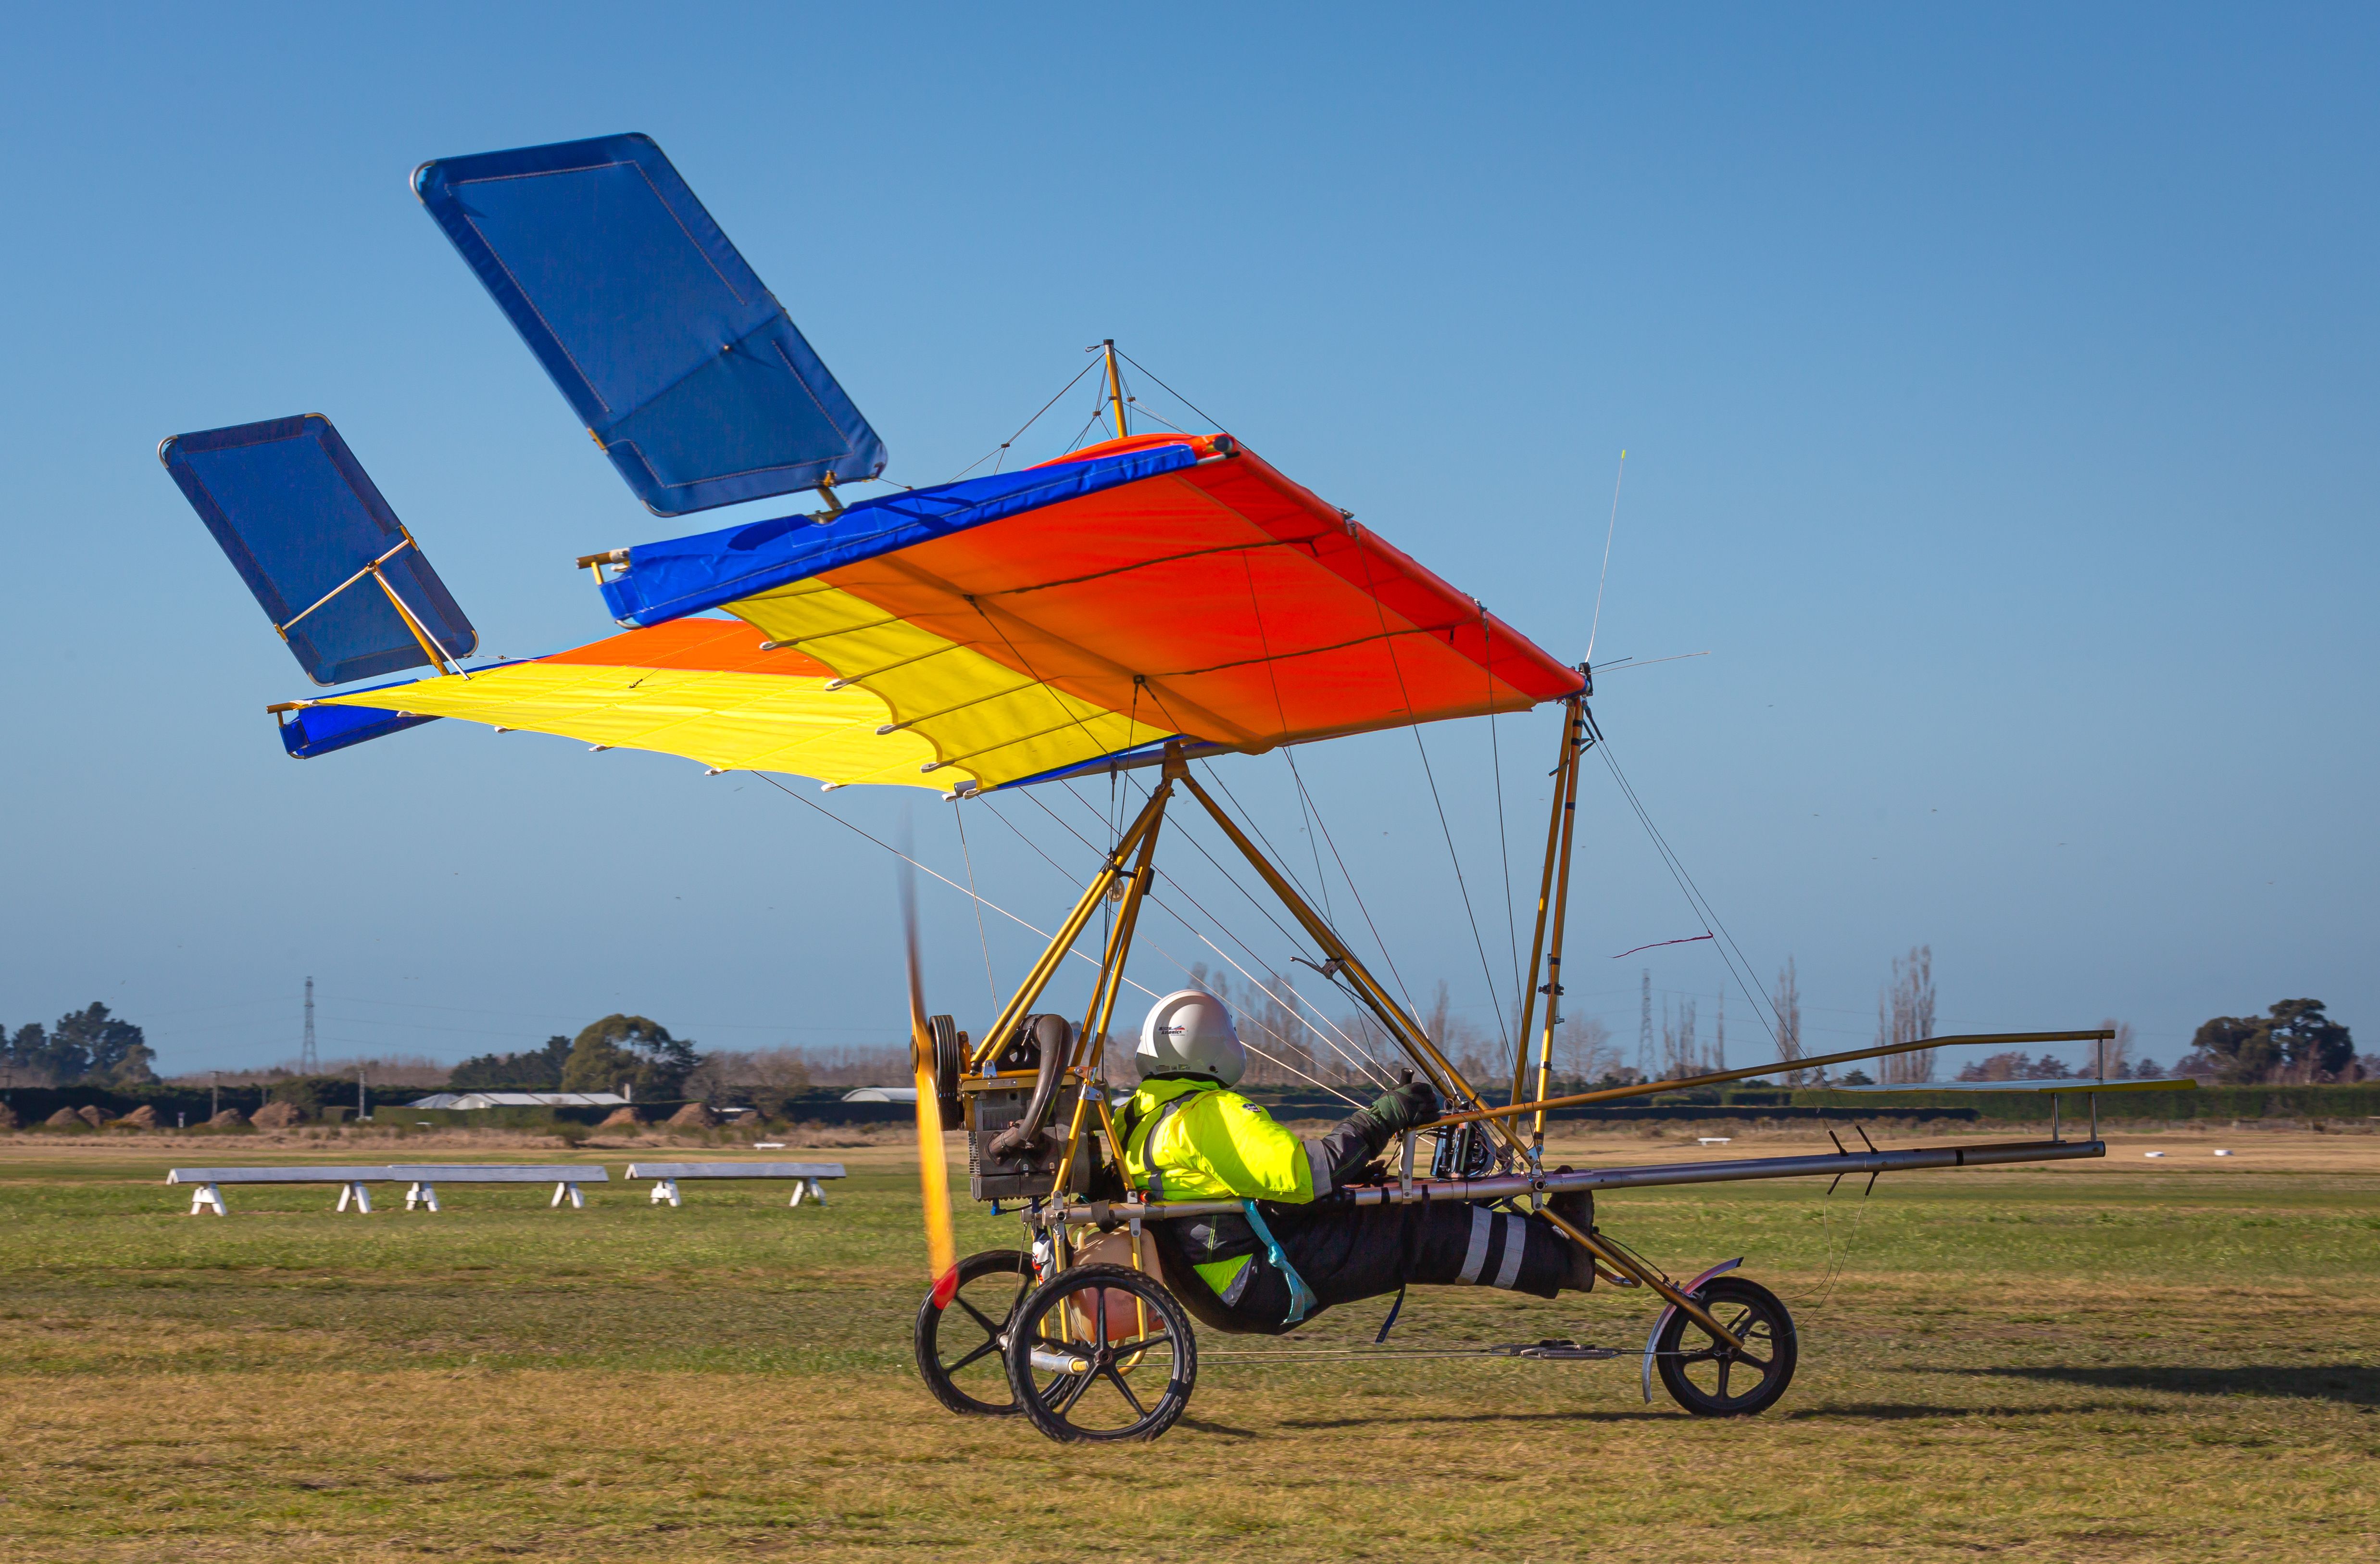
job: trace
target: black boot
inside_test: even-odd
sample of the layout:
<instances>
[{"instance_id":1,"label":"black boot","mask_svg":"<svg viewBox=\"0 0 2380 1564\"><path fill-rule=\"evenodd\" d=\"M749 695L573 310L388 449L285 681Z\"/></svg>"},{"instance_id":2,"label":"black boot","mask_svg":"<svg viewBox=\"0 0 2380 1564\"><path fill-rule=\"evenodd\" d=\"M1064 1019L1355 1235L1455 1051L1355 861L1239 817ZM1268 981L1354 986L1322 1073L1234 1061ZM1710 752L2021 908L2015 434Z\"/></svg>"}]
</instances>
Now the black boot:
<instances>
[{"instance_id":1,"label":"black boot","mask_svg":"<svg viewBox=\"0 0 2380 1564\"><path fill-rule=\"evenodd\" d=\"M1594 1198L1591 1190L1560 1191L1547 1200L1546 1210L1583 1233L1594 1232ZM1597 1275L1594 1258L1590 1251L1563 1236L1568 1249L1569 1271L1561 1285L1568 1289L1585 1291L1593 1289Z\"/></svg>"}]
</instances>

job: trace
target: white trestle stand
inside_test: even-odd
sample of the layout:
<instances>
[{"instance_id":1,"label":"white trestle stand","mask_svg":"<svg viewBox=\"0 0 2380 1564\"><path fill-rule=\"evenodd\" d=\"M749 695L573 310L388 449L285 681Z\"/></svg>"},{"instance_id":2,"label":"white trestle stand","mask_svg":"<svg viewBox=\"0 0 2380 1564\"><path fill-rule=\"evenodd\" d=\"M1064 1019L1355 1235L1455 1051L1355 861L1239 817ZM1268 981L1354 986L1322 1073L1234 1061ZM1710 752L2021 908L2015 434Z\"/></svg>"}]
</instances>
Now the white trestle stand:
<instances>
[{"instance_id":1,"label":"white trestle stand","mask_svg":"<svg viewBox=\"0 0 2380 1564\"><path fill-rule=\"evenodd\" d=\"M573 1208L584 1208L583 1184L610 1182L606 1167L589 1165L486 1165L436 1164L376 1167L308 1167L179 1168L169 1170L167 1183L194 1185L189 1214L227 1215L221 1189L222 1184L337 1184L341 1188L335 1210L370 1214L370 1183L403 1183L407 1186L404 1208L441 1211L438 1184L552 1183L554 1187L550 1207L559 1207L566 1199Z\"/></svg>"},{"instance_id":2,"label":"white trestle stand","mask_svg":"<svg viewBox=\"0 0 2380 1564\"><path fill-rule=\"evenodd\" d=\"M680 1182L686 1179L791 1179L795 1183L788 1207L797 1207L808 1198L822 1205L826 1202L822 1180L846 1177L843 1164L731 1162L723 1163L632 1163L624 1173L626 1179L652 1179L650 1203L681 1206Z\"/></svg>"}]
</instances>

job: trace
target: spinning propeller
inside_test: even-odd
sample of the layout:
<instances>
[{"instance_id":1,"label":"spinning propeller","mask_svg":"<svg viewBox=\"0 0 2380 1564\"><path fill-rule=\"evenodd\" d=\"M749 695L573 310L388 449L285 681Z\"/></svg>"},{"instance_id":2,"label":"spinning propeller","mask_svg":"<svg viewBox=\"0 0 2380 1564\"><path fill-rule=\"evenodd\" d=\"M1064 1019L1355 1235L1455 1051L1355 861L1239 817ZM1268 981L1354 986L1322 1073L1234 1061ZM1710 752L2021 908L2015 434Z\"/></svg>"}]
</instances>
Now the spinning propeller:
<instances>
[{"instance_id":1,"label":"spinning propeller","mask_svg":"<svg viewBox=\"0 0 2380 1564\"><path fill-rule=\"evenodd\" d=\"M920 1179L934 1306L946 1307L957 1289L958 1277L942 1133L938 1040L927 1016L922 995L921 961L913 873L905 862L900 873L900 898L904 923L913 1073L916 1085Z\"/></svg>"}]
</instances>

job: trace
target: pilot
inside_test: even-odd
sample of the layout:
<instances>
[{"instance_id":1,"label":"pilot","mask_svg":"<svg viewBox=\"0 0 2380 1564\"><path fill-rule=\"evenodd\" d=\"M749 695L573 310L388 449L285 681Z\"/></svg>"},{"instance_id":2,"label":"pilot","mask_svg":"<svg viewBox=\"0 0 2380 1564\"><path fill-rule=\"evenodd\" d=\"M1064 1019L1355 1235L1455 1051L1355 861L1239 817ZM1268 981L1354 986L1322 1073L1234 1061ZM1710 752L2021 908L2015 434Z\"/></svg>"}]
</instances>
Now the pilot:
<instances>
[{"instance_id":1,"label":"pilot","mask_svg":"<svg viewBox=\"0 0 2380 1564\"><path fill-rule=\"evenodd\" d=\"M1126 1180L1153 1198L1172 1201L1240 1200L1244 1211L1165 1221L1160 1238L1196 1276L1233 1324L1252 1331L1281 1332L1330 1307L1397 1291L1407 1283L1491 1286L1550 1298L1562 1289L1588 1289L1596 1277L1592 1256L1541 1216L1493 1211L1486 1204L1315 1204L1356 1174L1402 1132L1438 1118L1438 1094L1425 1081L1402 1085L1318 1138L1303 1140L1276 1122L1263 1107L1231 1090L1245 1071L1245 1054L1227 1008L1210 994L1188 989L1163 997L1148 1013L1135 1056L1142 1081L1118 1119ZM1592 1193L1578 1191L1551 1197L1550 1208L1584 1231L1592 1225Z\"/></svg>"}]
</instances>

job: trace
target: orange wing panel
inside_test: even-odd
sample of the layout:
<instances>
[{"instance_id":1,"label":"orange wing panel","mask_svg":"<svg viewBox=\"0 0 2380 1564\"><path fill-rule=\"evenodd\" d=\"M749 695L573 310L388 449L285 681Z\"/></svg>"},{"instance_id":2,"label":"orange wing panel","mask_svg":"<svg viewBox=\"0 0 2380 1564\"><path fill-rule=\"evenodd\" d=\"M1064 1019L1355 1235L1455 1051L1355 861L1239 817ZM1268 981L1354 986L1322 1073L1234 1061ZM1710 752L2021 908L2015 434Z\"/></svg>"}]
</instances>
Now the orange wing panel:
<instances>
[{"instance_id":1,"label":"orange wing panel","mask_svg":"<svg viewBox=\"0 0 2380 1564\"><path fill-rule=\"evenodd\" d=\"M822 580L1019 672L1119 713L1156 714L1176 730L1223 743L1257 743L1529 706L1575 691L1582 679L1424 568L1246 451L1224 459L1058 504L824 573ZM1151 442L1145 437L1075 454L1075 459Z\"/></svg>"},{"instance_id":2,"label":"orange wing panel","mask_svg":"<svg viewBox=\"0 0 2380 1564\"><path fill-rule=\"evenodd\" d=\"M762 650L764 637L751 626L739 620L689 617L633 630L575 649L532 660L545 664L645 667L781 675L832 679L833 669L795 649Z\"/></svg>"}]
</instances>

